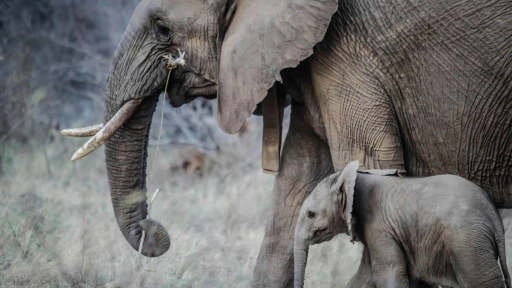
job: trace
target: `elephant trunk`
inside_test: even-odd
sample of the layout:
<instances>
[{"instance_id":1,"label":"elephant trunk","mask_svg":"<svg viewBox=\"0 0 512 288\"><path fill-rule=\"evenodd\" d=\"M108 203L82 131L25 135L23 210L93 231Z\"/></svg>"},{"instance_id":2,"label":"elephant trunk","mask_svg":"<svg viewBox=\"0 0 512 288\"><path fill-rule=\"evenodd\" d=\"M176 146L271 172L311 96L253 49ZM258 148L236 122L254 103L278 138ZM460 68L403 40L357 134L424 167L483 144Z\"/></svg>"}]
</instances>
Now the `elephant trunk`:
<instances>
[{"instance_id":1,"label":"elephant trunk","mask_svg":"<svg viewBox=\"0 0 512 288\"><path fill-rule=\"evenodd\" d=\"M302 238L296 235L294 242L294 288L302 288L304 284L306 266L308 254L308 246Z\"/></svg>"},{"instance_id":2,"label":"elephant trunk","mask_svg":"<svg viewBox=\"0 0 512 288\"><path fill-rule=\"evenodd\" d=\"M144 99L129 119L112 136L105 144L106 165L114 214L122 234L135 250L139 250L143 229L146 234L142 250L142 254L149 257L156 257L165 253L170 248L170 236L160 223L147 218L146 183L147 150L150 126L158 98L158 93ZM125 82L126 74L130 65L128 52L130 48L126 40L128 32L118 48L107 84L105 123L109 121L123 104L125 95L138 89L128 86L137 84Z\"/></svg>"}]
</instances>

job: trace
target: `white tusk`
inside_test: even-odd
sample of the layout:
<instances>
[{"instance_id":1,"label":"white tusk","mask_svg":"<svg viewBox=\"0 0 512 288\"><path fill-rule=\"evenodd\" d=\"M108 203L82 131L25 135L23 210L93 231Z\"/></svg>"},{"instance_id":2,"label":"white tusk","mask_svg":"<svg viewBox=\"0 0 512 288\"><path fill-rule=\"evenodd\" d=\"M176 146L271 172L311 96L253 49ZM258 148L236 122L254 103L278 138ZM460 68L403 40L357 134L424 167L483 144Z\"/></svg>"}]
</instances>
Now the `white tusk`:
<instances>
[{"instance_id":1,"label":"white tusk","mask_svg":"<svg viewBox=\"0 0 512 288\"><path fill-rule=\"evenodd\" d=\"M142 99L138 99L134 100L131 100L125 103L110 120L109 122L105 124L103 128L102 128L90 139L79 149L75 152L71 159L71 161L77 160L86 156L101 146L128 120L135 111L142 101Z\"/></svg>"},{"instance_id":2,"label":"white tusk","mask_svg":"<svg viewBox=\"0 0 512 288\"><path fill-rule=\"evenodd\" d=\"M104 127L103 123L95 125L81 128L69 129L65 129L61 131L61 134L65 136L76 137L90 137L95 135Z\"/></svg>"}]
</instances>

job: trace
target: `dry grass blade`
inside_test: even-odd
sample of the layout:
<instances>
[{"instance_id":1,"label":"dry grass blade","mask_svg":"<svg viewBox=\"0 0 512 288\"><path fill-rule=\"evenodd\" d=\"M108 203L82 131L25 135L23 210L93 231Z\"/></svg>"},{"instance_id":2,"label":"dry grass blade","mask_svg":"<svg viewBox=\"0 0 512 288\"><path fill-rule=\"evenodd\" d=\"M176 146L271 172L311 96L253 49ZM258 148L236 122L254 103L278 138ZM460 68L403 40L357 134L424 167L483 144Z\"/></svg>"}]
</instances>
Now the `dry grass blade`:
<instances>
[{"instance_id":1,"label":"dry grass blade","mask_svg":"<svg viewBox=\"0 0 512 288\"><path fill-rule=\"evenodd\" d=\"M169 82L172 70L179 65L182 66L186 64L184 59L185 53L178 50L179 54L179 57L175 59L170 55L163 56L166 61L167 59L167 67L169 70L164 91L164 97L162 105L162 109L160 127L159 135L154 157L155 160L158 152L159 144L162 132L164 111L163 107L165 103L165 95L166 95ZM153 202L160 191L158 188L154 193L152 197L148 208L147 219L149 219ZM145 232L143 229L141 240L139 246L139 255L141 258L141 254L145 238ZM156 161L153 162L150 174L150 178L152 178L152 174L154 169L154 165Z\"/></svg>"},{"instance_id":2,"label":"dry grass blade","mask_svg":"<svg viewBox=\"0 0 512 288\"><path fill-rule=\"evenodd\" d=\"M154 156L155 160L159 149L160 140L161 138L164 119L165 96L167 92L169 82L172 70L179 66L177 65L182 66L186 64L184 59L185 53L178 50L179 54L179 57L175 59L170 55L166 55L162 58L167 61L167 67L169 70L164 91L164 98L162 102L162 109L159 133L157 144ZM154 165L156 161L153 161L153 162L150 173L150 178L152 178L154 167Z\"/></svg>"},{"instance_id":3,"label":"dry grass blade","mask_svg":"<svg viewBox=\"0 0 512 288\"><path fill-rule=\"evenodd\" d=\"M153 203L157 195L160 191L162 189L157 189L153 194L148 207L147 218L145 219L150 219L150 216ZM143 229L141 240L139 245L139 249L138 251L140 259L142 259L142 249L144 244L145 238L145 232ZM142 266L142 262L140 262L140 266ZM150 272L155 272L153 271L152 271L146 270Z\"/></svg>"},{"instance_id":4,"label":"dry grass blade","mask_svg":"<svg viewBox=\"0 0 512 288\"><path fill-rule=\"evenodd\" d=\"M167 67L170 71L178 66L184 66L186 63L184 58L185 54L185 52L182 52L178 49L179 56L175 59L172 55L166 55L163 57L167 62Z\"/></svg>"}]
</instances>

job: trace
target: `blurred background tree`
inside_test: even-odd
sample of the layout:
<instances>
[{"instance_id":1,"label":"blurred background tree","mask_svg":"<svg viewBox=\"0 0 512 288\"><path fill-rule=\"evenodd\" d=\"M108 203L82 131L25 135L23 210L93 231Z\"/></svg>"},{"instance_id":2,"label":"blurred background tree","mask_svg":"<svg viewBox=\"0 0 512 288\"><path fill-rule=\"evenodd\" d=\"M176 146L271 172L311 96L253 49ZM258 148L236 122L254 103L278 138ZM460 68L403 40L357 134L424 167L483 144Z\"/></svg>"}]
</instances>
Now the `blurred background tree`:
<instances>
[{"instance_id":1,"label":"blurred background tree","mask_svg":"<svg viewBox=\"0 0 512 288\"><path fill-rule=\"evenodd\" d=\"M49 129L101 121L103 110L103 92L112 55L138 1L134 0L113 0L109 1L95 0L88 1L68 0L44 0L40 1L20 0L2 1L0 5L0 95L2 102L0 113L0 133L3 141L7 138L16 139L21 142L26 142L29 136L43 141L47 136Z\"/></svg>"}]
</instances>

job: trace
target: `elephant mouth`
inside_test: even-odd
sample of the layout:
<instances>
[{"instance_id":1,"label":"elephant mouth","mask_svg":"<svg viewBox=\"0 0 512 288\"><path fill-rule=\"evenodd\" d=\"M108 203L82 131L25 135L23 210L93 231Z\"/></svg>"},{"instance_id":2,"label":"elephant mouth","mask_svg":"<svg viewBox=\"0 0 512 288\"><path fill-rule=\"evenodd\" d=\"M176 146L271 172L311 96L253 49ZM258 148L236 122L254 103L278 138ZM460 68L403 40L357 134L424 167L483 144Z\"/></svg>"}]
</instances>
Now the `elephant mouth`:
<instances>
[{"instance_id":1,"label":"elephant mouth","mask_svg":"<svg viewBox=\"0 0 512 288\"><path fill-rule=\"evenodd\" d=\"M321 243L323 242L332 240L336 234L334 232L326 230L319 230L314 233L312 241L312 245Z\"/></svg>"},{"instance_id":2,"label":"elephant mouth","mask_svg":"<svg viewBox=\"0 0 512 288\"><path fill-rule=\"evenodd\" d=\"M322 242L329 241L333 239L336 234L332 232L325 234L322 240Z\"/></svg>"},{"instance_id":3,"label":"elephant mouth","mask_svg":"<svg viewBox=\"0 0 512 288\"><path fill-rule=\"evenodd\" d=\"M197 98L201 97L207 99L215 99L217 96L217 84L201 75L187 70L184 74L182 71L176 71L169 81L167 91L169 96L170 102L173 107L179 107L192 101Z\"/></svg>"},{"instance_id":4,"label":"elephant mouth","mask_svg":"<svg viewBox=\"0 0 512 288\"><path fill-rule=\"evenodd\" d=\"M194 87L190 88L189 93L191 95L197 96L209 99L213 99L216 98L217 86L216 84L207 84L207 85L200 87Z\"/></svg>"},{"instance_id":5,"label":"elephant mouth","mask_svg":"<svg viewBox=\"0 0 512 288\"><path fill-rule=\"evenodd\" d=\"M193 87L186 89L184 93L174 94L168 93L171 105L176 108L189 103L197 98L201 97L207 99L211 100L216 98L217 88L217 84L211 84L201 87Z\"/></svg>"}]
</instances>

